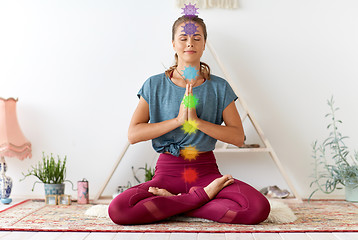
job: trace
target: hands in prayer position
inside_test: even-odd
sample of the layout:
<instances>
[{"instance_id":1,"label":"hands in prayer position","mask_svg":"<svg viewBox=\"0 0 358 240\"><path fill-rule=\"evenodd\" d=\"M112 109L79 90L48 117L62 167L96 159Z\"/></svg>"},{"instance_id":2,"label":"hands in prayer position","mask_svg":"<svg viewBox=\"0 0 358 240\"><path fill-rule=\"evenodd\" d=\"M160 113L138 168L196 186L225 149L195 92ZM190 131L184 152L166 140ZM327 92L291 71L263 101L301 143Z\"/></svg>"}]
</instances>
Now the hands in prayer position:
<instances>
[{"instance_id":1,"label":"hands in prayer position","mask_svg":"<svg viewBox=\"0 0 358 240\"><path fill-rule=\"evenodd\" d=\"M181 103L178 115L176 119L180 124L184 124L187 120L196 121L198 118L196 112L195 104L192 104L194 105L192 108L191 104L192 106L191 102L185 105L184 102L185 97L193 96L193 89L192 84L187 84L186 86L186 90L184 95L182 103ZM188 98L190 102L191 100L192 102L193 98Z\"/></svg>"}]
</instances>

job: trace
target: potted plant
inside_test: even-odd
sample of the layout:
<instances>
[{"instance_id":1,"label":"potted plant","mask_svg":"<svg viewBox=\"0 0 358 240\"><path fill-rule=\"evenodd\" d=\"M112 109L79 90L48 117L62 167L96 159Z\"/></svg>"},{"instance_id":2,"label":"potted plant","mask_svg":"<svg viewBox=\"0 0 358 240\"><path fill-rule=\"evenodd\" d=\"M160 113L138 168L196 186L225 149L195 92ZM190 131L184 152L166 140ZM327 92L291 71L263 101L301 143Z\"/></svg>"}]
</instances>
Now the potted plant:
<instances>
[{"instance_id":1,"label":"potted plant","mask_svg":"<svg viewBox=\"0 0 358 240\"><path fill-rule=\"evenodd\" d=\"M349 152L348 147L344 144L344 139L348 138L347 136L343 136L338 130L338 125L343 123L342 121L337 119L335 112L340 109L334 107L334 100L332 96L327 102L330 108L330 112L325 117L331 118L331 122L327 127L330 131L329 136L319 145L316 140L311 147L313 147L314 173L313 172L314 181L312 181L311 186L316 186L316 188L309 197L309 199L318 191L328 194L332 193L336 189L341 189L343 184L345 187L345 197L347 201L358 202L358 154L357 152L349 158Z\"/></svg>"},{"instance_id":2,"label":"potted plant","mask_svg":"<svg viewBox=\"0 0 358 240\"><path fill-rule=\"evenodd\" d=\"M137 173L140 170L144 170L144 181L146 182L152 180L153 177L155 173L155 169L153 169L146 164L145 163L145 167L142 167L138 168L135 172L133 165L132 168L133 176L138 183L141 183L141 180L138 178ZM127 186L118 186L117 191L111 196L114 198L120 194L121 193L128 189L133 185L128 181L128 182Z\"/></svg>"},{"instance_id":3,"label":"potted plant","mask_svg":"<svg viewBox=\"0 0 358 240\"><path fill-rule=\"evenodd\" d=\"M152 180L153 177L155 173L155 169L153 169L146 164L145 163L145 167L141 167L136 171L134 171L134 167L132 165L132 169L133 175L135 179L138 183L142 183L141 182L136 175L136 172L139 170L144 170L144 177L145 177L144 181L146 182Z\"/></svg>"},{"instance_id":4,"label":"potted plant","mask_svg":"<svg viewBox=\"0 0 358 240\"><path fill-rule=\"evenodd\" d=\"M66 165L67 155L62 161L58 155L57 163L55 160L51 152L51 156L45 156L45 153L43 152L42 162L38 162L37 166L32 166L30 170L29 169L27 174L22 173L24 177L21 181L25 179L26 177L30 176L34 176L38 178L44 185L45 191L45 195L59 195L64 194L64 189L66 181L71 183L73 188L73 184L70 180L65 180L66 176ZM33 191L36 184L41 182L37 181L33 184L32 191Z\"/></svg>"}]
</instances>

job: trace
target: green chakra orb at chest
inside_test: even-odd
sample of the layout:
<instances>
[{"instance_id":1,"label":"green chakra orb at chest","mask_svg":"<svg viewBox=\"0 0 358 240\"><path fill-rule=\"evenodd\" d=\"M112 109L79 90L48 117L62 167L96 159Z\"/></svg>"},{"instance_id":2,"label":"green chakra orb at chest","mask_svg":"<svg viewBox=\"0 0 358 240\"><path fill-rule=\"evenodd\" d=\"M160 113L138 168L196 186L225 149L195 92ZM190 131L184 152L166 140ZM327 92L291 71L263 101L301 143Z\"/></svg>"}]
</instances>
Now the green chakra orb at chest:
<instances>
[{"instance_id":1,"label":"green chakra orb at chest","mask_svg":"<svg viewBox=\"0 0 358 240\"><path fill-rule=\"evenodd\" d=\"M185 107L191 109L191 108L195 108L197 106L198 102L198 98L197 98L193 95L187 95L189 96L185 96L183 100L183 105L184 103Z\"/></svg>"}]
</instances>

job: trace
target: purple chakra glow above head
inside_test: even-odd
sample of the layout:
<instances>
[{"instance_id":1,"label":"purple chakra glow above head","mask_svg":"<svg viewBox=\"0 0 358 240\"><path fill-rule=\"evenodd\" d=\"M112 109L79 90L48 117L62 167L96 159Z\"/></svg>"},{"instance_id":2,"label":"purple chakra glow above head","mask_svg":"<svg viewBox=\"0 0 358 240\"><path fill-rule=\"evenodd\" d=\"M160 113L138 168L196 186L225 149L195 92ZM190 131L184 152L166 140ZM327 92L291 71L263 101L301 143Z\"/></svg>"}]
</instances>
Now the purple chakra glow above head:
<instances>
[{"instance_id":1,"label":"purple chakra glow above head","mask_svg":"<svg viewBox=\"0 0 358 240\"><path fill-rule=\"evenodd\" d=\"M182 32L183 32L190 37L191 36L195 34L198 30L197 31L198 27L199 26L197 26L193 23L191 22L186 23L183 27L182 25L183 29Z\"/></svg>"},{"instance_id":2,"label":"purple chakra glow above head","mask_svg":"<svg viewBox=\"0 0 358 240\"><path fill-rule=\"evenodd\" d=\"M183 13L186 17L191 18L195 17L197 13L198 14L200 14L196 11L200 8L196 8L195 5L197 4L192 5L190 2L188 5L184 4L185 6L186 7L182 8L183 10L182 15Z\"/></svg>"}]
</instances>

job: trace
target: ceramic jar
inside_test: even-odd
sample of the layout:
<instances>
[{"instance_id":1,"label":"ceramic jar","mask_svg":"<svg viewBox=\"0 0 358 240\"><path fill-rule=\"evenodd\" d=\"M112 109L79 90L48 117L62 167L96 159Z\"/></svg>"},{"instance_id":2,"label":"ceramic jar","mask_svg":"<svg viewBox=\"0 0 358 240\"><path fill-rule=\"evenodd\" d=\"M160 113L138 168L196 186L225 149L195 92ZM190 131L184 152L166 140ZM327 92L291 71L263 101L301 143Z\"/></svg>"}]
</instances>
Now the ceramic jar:
<instances>
[{"instance_id":1,"label":"ceramic jar","mask_svg":"<svg viewBox=\"0 0 358 240\"><path fill-rule=\"evenodd\" d=\"M45 194L46 195L60 195L64 194L65 184L61 183L63 184L44 184Z\"/></svg>"},{"instance_id":2,"label":"ceramic jar","mask_svg":"<svg viewBox=\"0 0 358 240\"><path fill-rule=\"evenodd\" d=\"M9 197L11 193L12 187L12 182L11 178L5 175L6 169L7 171L7 166L5 162L1 162L0 165L0 198L3 199L9 198Z\"/></svg>"}]
</instances>

